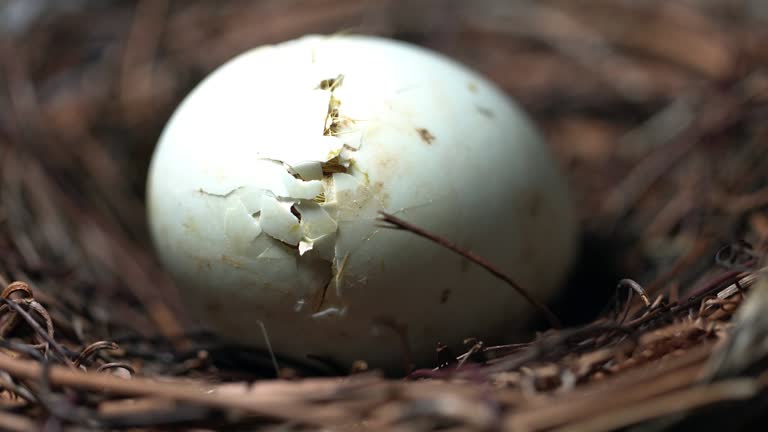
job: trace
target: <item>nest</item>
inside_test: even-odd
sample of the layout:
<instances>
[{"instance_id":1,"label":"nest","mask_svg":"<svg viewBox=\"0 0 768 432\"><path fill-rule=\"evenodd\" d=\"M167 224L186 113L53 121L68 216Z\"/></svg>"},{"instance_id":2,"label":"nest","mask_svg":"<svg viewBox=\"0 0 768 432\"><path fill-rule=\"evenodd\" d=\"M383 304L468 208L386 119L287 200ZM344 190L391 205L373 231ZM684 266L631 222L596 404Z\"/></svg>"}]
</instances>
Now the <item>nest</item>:
<instances>
[{"instance_id":1,"label":"nest","mask_svg":"<svg viewBox=\"0 0 768 432\"><path fill-rule=\"evenodd\" d=\"M768 247L768 7L759 1L713 0L622 2L604 0L490 1L473 2L328 0L323 2L89 1L69 2L11 0L0 6L0 290L0 430L157 430L162 428L297 430L603 431L621 429L639 431L706 429L748 430L760 426L767 398L768 282L762 279L762 259ZM339 31L379 34L415 42L443 52L485 73L526 108L546 133L570 178L584 232L582 254L566 293L552 308L566 327L541 331L524 344L494 346L469 338L464 353L437 347L433 368L408 371L404 378L387 378L359 363L352 370L329 367L312 370L280 362L276 372L269 354L225 345L199 329L184 314L179 294L154 260L146 231L143 195L147 164L162 127L181 98L213 68L250 47L309 34Z\"/></svg>"}]
</instances>

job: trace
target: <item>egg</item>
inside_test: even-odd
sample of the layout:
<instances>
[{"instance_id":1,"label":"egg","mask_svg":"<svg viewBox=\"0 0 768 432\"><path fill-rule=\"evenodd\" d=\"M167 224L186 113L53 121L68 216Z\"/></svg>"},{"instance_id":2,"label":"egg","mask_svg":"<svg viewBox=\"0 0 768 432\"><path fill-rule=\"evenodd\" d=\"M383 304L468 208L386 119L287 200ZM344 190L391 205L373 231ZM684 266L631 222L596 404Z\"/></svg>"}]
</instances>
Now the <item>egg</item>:
<instances>
[{"instance_id":1,"label":"egg","mask_svg":"<svg viewBox=\"0 0 768 432\"><path fill-rule=\"evenodd\" d=\"M370 36L311 36L251 50L226 63L200 83L179 106L162 133L150 167L147 198L150 229L160 260L175 279L192 315L226 339L249 346L270 347L279 357L302 361L322 359L348 367L356 360L394 371L407 360L420 365L434 364L437 343L458 346L465 337L478 337L490 342L518 335L538 314L517 292L465 258L410 233L384 228L377 219L382 210L433 232L493 262L542 302L555 295L572 258L576 228L566 184L545 142L522 110L486 78L447 57L407 43Z\"/></svg>"}]
</instances>

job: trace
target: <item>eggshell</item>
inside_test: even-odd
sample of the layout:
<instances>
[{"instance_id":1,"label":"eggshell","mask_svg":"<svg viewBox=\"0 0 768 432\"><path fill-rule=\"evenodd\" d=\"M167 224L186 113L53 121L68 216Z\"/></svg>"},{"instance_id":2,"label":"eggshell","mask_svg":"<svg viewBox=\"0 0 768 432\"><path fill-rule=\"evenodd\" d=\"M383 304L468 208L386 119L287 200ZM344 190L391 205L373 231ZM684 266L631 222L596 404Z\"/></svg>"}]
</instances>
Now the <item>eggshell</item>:
<instances>
[{"instance_id":1,"label":"eggshell","mask_svg":"<svg viewBox=\"0 0 768 432\"><path fill-rule=\"evenodd\" d=\"M225 337L239 343L265 347L262 322L277 355L297 359L328 358L346 367L359 358L378 368L397 369L408 355L420 365L430 365L438 342L454 345L471 336L493 341L517 334L537 312L511 288L455 254L413 234L382 228L376 217L384 210L447 238L497 264L542 302L556 293L574 252L575 225L566 185L548 149L525 114L491 82L458 63L422 48L376 37L341 35L307 37L246 52L214 71L182 103L165 128L154 155L148 183L149 221L159 257L176 280L192 313Z\"/></svg>"}]
</instances>

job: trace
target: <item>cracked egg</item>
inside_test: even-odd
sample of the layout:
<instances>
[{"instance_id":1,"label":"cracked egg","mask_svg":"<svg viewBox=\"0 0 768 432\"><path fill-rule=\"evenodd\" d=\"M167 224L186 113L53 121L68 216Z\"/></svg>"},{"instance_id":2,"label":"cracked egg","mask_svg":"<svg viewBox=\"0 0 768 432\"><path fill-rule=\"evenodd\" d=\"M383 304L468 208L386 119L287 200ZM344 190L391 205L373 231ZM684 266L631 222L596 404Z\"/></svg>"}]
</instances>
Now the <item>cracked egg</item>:
<instances>
[{"instance_id":1,"label":"cracked egg","mask_svg":"<svg viewBox=\"0 0 768 432\"><path fill-rule=\"evenodd\" d=\"M440 235L496 263L541 301L552 297L565 274L574 248L574 220L565 184L544 142L522 111L488 80L459 64L424 48L375 37L342 35L307 37L246 52L214 71L181 104L165 128L152 161L148 185L149 222L160 259L175 278L192 313L224 337L240 343L266 347L262 324L277 355L302 360L325 358L348 368L356 359L393 371L403 364L404 355L418 364L433 364L437 343L458 346L465 337L479 337L491 343L517 334L537 313L513 289L451 252L412 234L382 228L376 218L383 210Z\"/></svg>"}]
</instances>

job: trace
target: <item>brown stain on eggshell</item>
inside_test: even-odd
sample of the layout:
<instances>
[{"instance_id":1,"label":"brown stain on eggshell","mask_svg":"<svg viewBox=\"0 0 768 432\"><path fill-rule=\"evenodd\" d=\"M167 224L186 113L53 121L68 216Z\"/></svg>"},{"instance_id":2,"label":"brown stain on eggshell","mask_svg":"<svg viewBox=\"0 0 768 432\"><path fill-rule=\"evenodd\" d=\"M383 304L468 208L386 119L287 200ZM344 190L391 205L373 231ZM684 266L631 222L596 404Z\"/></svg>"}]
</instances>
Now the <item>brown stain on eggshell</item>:
<instances>
[{"instance_id":1,"label":"brown stain on eggshell","mask_svg":"<svg viewBox=\"0 0 768 432\"><path fill-rule=\"evenodd\" d=\"M441 304L445 304L449 299L451 294L451 290L449 289L444 289L441 293L440 302Z\"/></svg>"},{"instance_id":2,"label":"brown stain on eggshell","mask_svg":"<svg viewBox=\"0 0 768 432\"><path fill-rule=\"evenodd\" d=\"M210 261L205 258L197 256L193 256L192 258L193 258L195 262L195 266L198 273L202 273L204 271L211 271L212 269L212 265Z\"/></svg>"},{"instance_id":3,"label":"brown stain on eggshell","mask_svg":"<svg viewBox=\"0 0 768 432\"><path fill-rule=\"evenodd\" d=\"M187 233L194 235L199 235L199 229L196 222L193 218L190 217L185 220L182 224L182 226Z\"/></svg>"},{"instance_id":4,"label":"brown stain on eggshell","mask_svg":"<svg viewBox=\"0 0 768 432\"><path fill-rule=\"evenodd\" d=\"M433 135L425 128L417 128L416 130L420 137L423 142L427 144L432 144L435 139L436 139L434 135Z\"/></svg>"},{"instance_id":5,"label":"brown stain on eggshell","mask_svg":"<svg viewBox=\"0 0 768 432\"><path fill-rule=\"evenodd\" d=\"M394 172L396 164L396 159L391 155L380 155L375 162L378 168L381 173L390 174L388 173Z\"/></svg>"},{"instance_id":6,"label":"brown stain on eggshell","mask_svg":"<svg viewBox=\"0 0 768 432\"><path fill-rule=\"evenodd\" d=\"M386 192L384 183L380 181L370 183L370 180L361 184L353 190L337 192L336 199L339 204L339 212L340 220L349 220L362 212L368 205L372 201L376 202L380 208L387 208L390 201L390 195Z\"/></svg>"},{"instance_id":7,"label":"brown stain on eggshell","mask_svg":"<svg viewBox=\"0 0 768 432\"><path fill-rule=\"evenodd\" d=\"M389 205L390 197L388 193L384 191L384 183L379 181L373 183L369 189L371 196L376 198L379 202L382 207L387 208Z\"/></svg>"},{"instance_id":8,"label":"brown stain on eggshell","mask_svg":"<svg viewBox=\"0 0 768 432\"><path fill-rule=\"evenodd\" d=\"M479 114L490 119L494 119L495 117L495 113L491 110L487 108L479 106L476 106L476 109Z\"/></svg>"},{"instance_id":9,"label":"brown stain on eggshell","mask_svg":"<svg viewBox=\"0 0 768 432\"><path fill-rule=\"evenodd\" d=\"M242 263L241 263L233 258L226 255L222 255L220 259L222 263L236 269L240 269L243 267Z\"/></svg>"}]
</instances>

